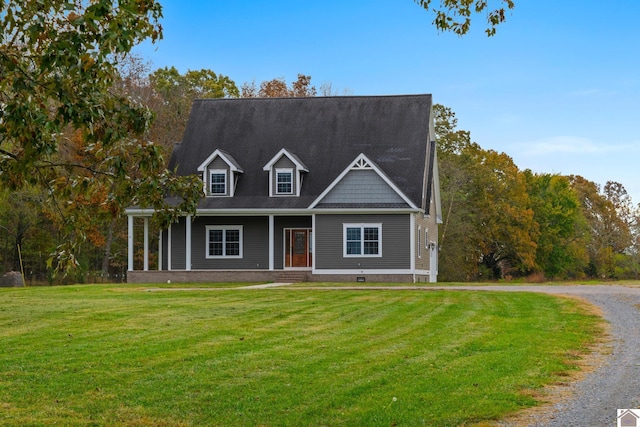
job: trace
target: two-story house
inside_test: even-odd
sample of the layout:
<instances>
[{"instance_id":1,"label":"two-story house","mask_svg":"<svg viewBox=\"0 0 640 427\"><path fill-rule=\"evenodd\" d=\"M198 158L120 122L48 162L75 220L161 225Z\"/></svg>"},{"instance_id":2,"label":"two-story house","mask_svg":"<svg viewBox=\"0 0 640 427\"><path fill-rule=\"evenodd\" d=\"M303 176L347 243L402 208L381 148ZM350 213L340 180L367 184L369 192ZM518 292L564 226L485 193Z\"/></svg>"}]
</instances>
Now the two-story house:
<instances>
[{"instance_id":1,"label":"two-story house","mask_svg":"<svg viewBox=\"0 0 640 427\"><path fill-rule=\"evenodd\" d=\"M194 216L185 217L159 234L158 269L149 270L148 218L153 212L136 208L129 208L129 282L264 281L391 281L398 282L437 281L438 237L437 226L441 221L437 158L431 95L289 98L209 99L195 100L182 143L176 145L169 166L180 174L196 174L202 179L203 197ZM143 270L133 270L134 220L143 216L145 261Z\"/></svg>"}]
</instances>

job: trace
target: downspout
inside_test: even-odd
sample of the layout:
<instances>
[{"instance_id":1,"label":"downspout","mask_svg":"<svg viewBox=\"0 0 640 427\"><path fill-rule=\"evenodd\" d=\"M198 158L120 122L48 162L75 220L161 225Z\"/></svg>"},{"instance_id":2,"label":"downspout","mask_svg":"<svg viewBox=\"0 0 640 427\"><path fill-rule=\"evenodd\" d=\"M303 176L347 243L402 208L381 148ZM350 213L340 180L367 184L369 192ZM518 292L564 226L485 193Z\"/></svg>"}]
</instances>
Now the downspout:
<instances>
[{"instance_id":1,"label":"downspout","mask_svg":"<svg viewBox=\"0 0 640 427\"><path fill-rule=\"evenodd\" d=\"M412 279L413 283L416 283L416 259L415 261L416 253L415 227L416 228L415 214L411 212L410 217L410 243L411 247L410 252L410 268L412 275Z\"/></svg>"}]
</instances>

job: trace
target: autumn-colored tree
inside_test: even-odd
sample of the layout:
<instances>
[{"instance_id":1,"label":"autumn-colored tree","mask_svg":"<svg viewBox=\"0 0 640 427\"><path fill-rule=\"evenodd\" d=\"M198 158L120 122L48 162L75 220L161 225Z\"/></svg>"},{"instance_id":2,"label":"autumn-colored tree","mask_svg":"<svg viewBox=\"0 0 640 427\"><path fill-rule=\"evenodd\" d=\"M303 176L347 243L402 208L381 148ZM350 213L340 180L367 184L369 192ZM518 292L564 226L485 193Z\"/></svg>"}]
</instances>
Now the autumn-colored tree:
<instances>
[{"instance_id":1,"label":"autumn-colored tree","mask_svg":"<svg viewBox=\"0 0 640 427\"><path fill-rule=\"evenodd\" d=\"M614 181L607 181L603 189L603 195L613 206L614 211L610 215L608 232L613 236L615 236L612 240L612 249L614 253L614 264L612 277L618 279L625 279L635 277L638 271L638 267L634 262L634 258L633 254L634 248L633 244L634 238L633 230L635 218L634 207L630 196L622 184Z\"/></svg>"},{"instance_id":2,"label":"autumn-colored tree","mask_svg":"<svg viewBox=\"0 0 640 427\"><path fill-rule=\"evenodd\" d=\"M440 186L443 214L443 223L439 229L439 246L440 250L439 265L439 275L442 280L449 281L464 281L478 276L478 252L471 242L471 237L474 231L474 226L470 217L469 200L471 191L470 186L473 168L473 160L466 150L471 144L469 131L457 130L457 120L454 111L437 103L434 107L435 131L437 140L440 180Z\"/></svg>"},{"instance_id":3,"label":"autumn-colored tree","mask_svg":"<svg viewBox=\"0 0 640 427\"><path fill-rule=\"evenodd\" d=\"M426 10L435 15L433 23L439 31L450 31L461 36L467 34L471 26L472 14L486 13L486 26L485 33L489 36L493 36L496 32L496 27L506 20L507 11L515 7L515 0L497 0L493 2L496 6L492 8L488 0L415 0L413 1Z\"/></svg>"},{"instance_id":4,"label":"autumn-colored tree","mask_svg":"<svg viewBox=\"0 0 640 427\"><path fill-rule=\"evenodd\" d=\"M501 278L506 274L521 274L530 272L535 266L535 256L538 227L534 219L527 192L524 177L513 161L508 155L491 150L477 149L474 158L478 166L478 173L473 182L476 193L473 200L478 230L477 240L481 256L481 264L491 272L494 278Z\"/></svg>"},{"instance_id":5,"label":"autumn-colored tree","mask_svg":"<svg viewBox=\"0 0 640 427\"><path fill-rule=\"evenodd\" d=\"M629 220L624 218L626 208L624 204L627 200L626 191L619 183L609 182L605 185L605 192L601 193L599 185L579 176L570 176L571 183L578 195L582 211L588 225L589 237L587 247L589 255L589 268L586 273L591 277L608 278L616 276L616 261L617 255L622 255L631 249L632 237Z\"/></svg>"},{"instance_id":6,"label":"autumn-colored tree","mask_svg":"<svg viewBox=\"0 0 640 427\"><path fill-rule=\"evenodd\" d=\"M632 261L632 269L631 267L632 278L637 280L640 276L640 204L637 204L633 210L632 216L633 220L631 225L632 241L630 249L630 254Z\"/></svg>"},{"instance_id":7,"label":"autumn-colored tree","mask_svg":"<svg viewBox=\"0 0 640 427\"><path fill-rule=\"evenodd\" d=\"M144 105L113 90L118 74L118 63L137 43L150 38L153 42L161 37L161 6L154 0L99 0L88 2L80 0L27 0L0 2L0 185L14 191L29 185L47 189L52 210L58 213L59 225L67 237L60 244L51 260L56 269L68 269L78 264L75 253L90 231L82 228L86 222L82 215L89 214L90 210L80 208L86 201L87 194L96 194L103 190L106 198L121 208L132 204L149 207L161 212L160 219L167 222L184 212L193 212L199 197L194 180L174 176L165 170L161 149L141 137L148 129L152 114ZM180 196L176 206L166 205L165 198L166 193ZM83 144L78 147L70 137L80 132ZM76 157L67 154L75 151Z\"/></svg>"},{"instance_id":8,"label":"autumn-colored tree","mask_svg":"<svg viewBox=\"0 0 640 427\"><path fill-rule=\"evenodd\" d=\"M275 78L271 80L262 82L259 88L256 87L255 81L250 83L246 82L241 86L241 91L242 97L247 98L262 97L266 98L289 97L312 97L317 95L316 87L311 85L311 76L298 73L296 81L289 86L284 78Z\"/></svg>"},{"instance_id":9,"label":"autumn-colored tree","mask_svg":"<svg viewBox=\"0 0 640 427\"><path fill-rule=\"evenodd\" d=\"M440 274L448 280L462 280L477 276L480 265L492 278L500 278L507 274L523 274L534 268L537 230L527 193L524 177L510 157L503 153L482 149L478 144L470 142L470 133L456 129L457 121L453 112L449 109L437 104L434 108L436 136L439 148L439 160L443 217L440 240L441 248Z\"/></svg>"}]
</instances>

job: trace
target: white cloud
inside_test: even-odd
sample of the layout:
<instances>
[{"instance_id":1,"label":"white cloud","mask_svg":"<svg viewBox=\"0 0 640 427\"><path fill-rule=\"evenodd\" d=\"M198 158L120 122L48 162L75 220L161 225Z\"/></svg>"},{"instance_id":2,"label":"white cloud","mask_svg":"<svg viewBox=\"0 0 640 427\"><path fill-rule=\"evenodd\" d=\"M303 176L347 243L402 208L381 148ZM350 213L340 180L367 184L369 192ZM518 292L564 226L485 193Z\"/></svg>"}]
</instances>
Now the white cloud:
<instances>
[{"instance_id":1,"label":"white cloud","mask_svg":"<svg viewBox=\"0 0 640 427\"><path fill-rule=\"evenodd\" d=\"M555 154L565 154L584 155L608 153L620 153L633 151L637 152L640 148L638 143L617 144L596 142L587 138L575 136L553 136L522 144L525 148L521 153L528 156L543 156Z\"/></svg>"},{"instance_id":2,"label":"white cloud","mask_svg":"<svg viewBox=\"0 0 640 427\"><path fill-rule=\"evenodd\" d=\"M579 97L586 97L605 96L610 96L619 94L614 90L610 90L594 88L589 88L587 89L579 89L572 92L571 91L571 95Z\"/></svg>"}]
</instances>

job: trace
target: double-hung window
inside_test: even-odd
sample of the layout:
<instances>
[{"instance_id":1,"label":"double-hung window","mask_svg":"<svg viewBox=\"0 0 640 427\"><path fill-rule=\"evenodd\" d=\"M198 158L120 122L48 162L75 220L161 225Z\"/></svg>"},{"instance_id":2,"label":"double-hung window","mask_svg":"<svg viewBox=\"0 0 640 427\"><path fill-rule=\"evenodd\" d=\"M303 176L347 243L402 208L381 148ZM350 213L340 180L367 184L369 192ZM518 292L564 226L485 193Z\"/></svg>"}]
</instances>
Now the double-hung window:
<instances>
[{"instance_id":1,"label":"double-hung window","mask_svg":"<svg viewBox=\"0 0 640 427\"><path fill-rule=\"evenodd\" d=\"M344 238L343 255L346 257L382 257L382 224L343 224L343 231Z\"/></svg>"},{"instance_id":2,"label":"double-hung window","mask_svg":"<svg viewBox=\"0 0 640 427\"><path fill-rule=\"evenodd\" d=\"M276 169L276 194L293 194L293 169Z\"/></svg>"},{"instance_id":3,"label":"double-hung window","mask_svg":"<svg viewBox=\"0 0 640 427\"><path fill-rule=\"evenodd\" d=\"M210 194L215 195L227 195L227 170L210 170Z\"/></svg>"},{"instance_id":4,"label":"double-hung window","mask_svg":"<svg viewBox=\"0 0 640 427\"><path fill-rule=\"evenodd\" d=\"M207 226L206 229L207 237L206 241L207 249L207 258L242 258L242 226Z\"/></svg>"}]
</instances>

